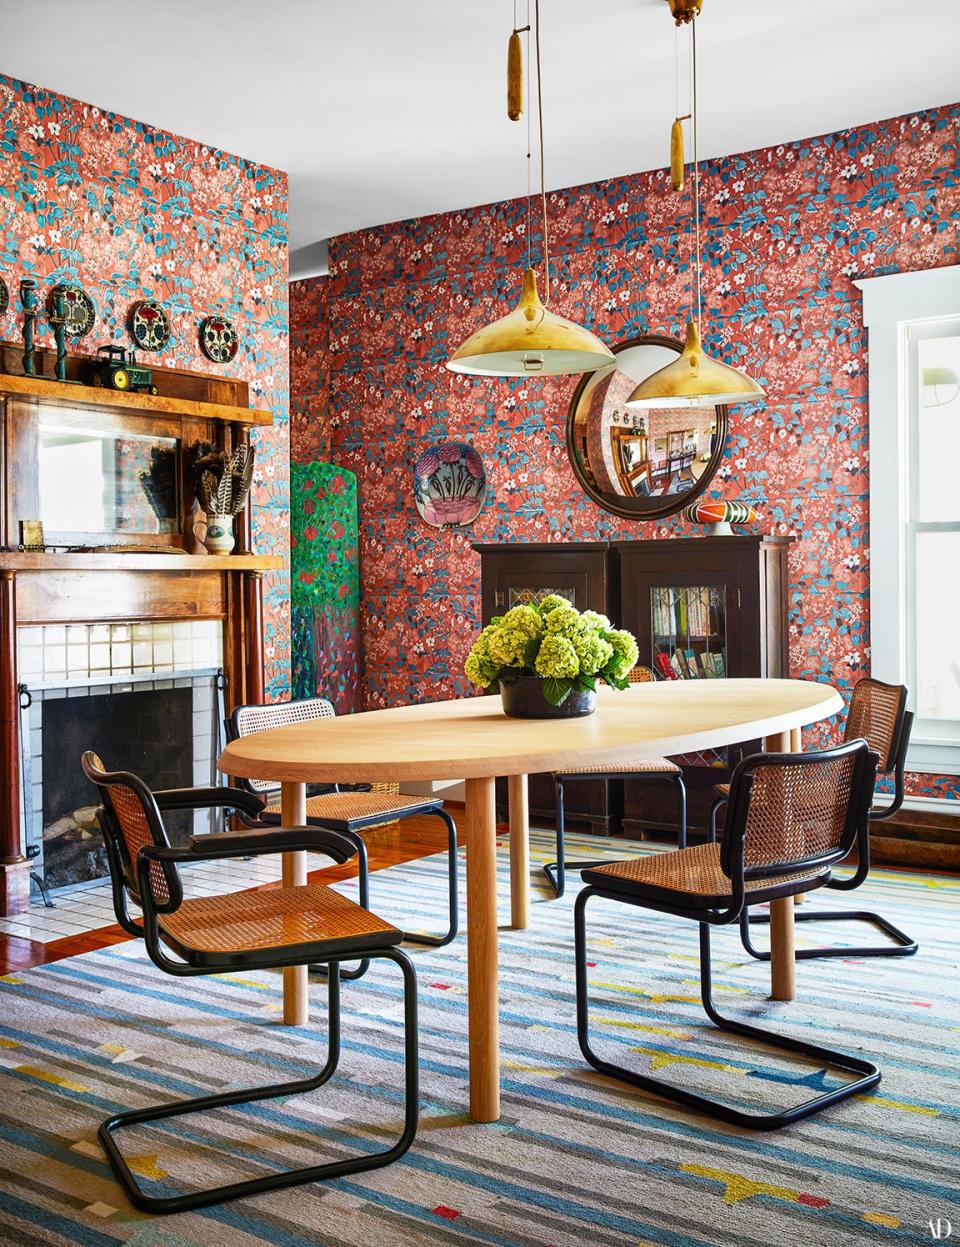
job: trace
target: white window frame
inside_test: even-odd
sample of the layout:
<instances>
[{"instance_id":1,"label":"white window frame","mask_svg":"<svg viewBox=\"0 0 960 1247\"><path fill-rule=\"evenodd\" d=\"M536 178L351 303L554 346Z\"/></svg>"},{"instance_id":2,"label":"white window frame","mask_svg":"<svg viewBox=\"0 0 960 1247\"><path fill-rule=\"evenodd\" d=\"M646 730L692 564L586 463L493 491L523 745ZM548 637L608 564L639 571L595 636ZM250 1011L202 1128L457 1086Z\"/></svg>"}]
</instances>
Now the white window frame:
<instances>
[{"instance_id":1,"label":"white window frame","mask_svg":"<svg viewBox=\"0 0 960 1247\"><path fill-rule=\"evenodd\" d=\"M910 442L912 406L920 393L916 369L918 336L908 333L908 326L926 320L934 330L938 321L960 315L960 265L856 280L863 297L863 314L869 341L870 543L871 671L878 679L909 685L908 706L915 711L916 670L914 596L907 577L911 566L907 545L917 531L944 526L910 523L910 482L903 466L916 463ZM907 770L960 775L960 741L950 737L934 720L916 720L907 759Z\"/></svg>"}]
</instances>

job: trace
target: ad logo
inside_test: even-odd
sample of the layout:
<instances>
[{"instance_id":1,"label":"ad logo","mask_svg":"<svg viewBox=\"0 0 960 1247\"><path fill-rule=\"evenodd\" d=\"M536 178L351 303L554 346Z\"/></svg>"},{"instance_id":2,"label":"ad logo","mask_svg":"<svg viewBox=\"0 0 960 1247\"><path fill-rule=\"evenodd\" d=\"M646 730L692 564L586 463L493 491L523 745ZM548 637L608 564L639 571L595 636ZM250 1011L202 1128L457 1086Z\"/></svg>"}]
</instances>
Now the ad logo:
<instances>
[{"instance_id":1,"label":"ad logo","mask_svg":"<svg viewBox=\"0 0 960 1247\"><path fill-rule=\"evenodd\" d=\"M934 1239L939 1240L949 1238L952 1233L952 1224L947 1218L938 1218L935 1220L931 1218L928 1223L931 1235Z\"/></svg>"}]
</instances>

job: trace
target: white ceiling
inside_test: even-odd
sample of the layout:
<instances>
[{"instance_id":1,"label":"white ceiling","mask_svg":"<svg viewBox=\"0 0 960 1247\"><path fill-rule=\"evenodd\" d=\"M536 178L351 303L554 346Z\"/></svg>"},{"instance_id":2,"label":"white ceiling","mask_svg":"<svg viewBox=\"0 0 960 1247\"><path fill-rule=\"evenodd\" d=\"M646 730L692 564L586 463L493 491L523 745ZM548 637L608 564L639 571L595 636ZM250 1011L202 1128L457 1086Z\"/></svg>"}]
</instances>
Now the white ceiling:
<instances>
[{"instance_id":1,"label":"white ceiling","mask_svg":"<svg viewBox=\"0 0 960 1247\"><path fill-rule=\"evenodd\" d=\"M526 124L511 124L504 115L506 42L513 24L514 0L168 0L153 9L123 0L4 0L0 7L0 71L280 168L290 173L292 271L312 266L310 244L352 229L516 196L526 189ZM720 155L812 135L960 99L956 51L960 37L960 3L948 0L705 0L698 28L701 75L701 155ZM562 187L665 165L674 106L674 29L665 0L541 0L548 187ZM516 0L522 20L528 0Z\"/></svg>"}]
</instances>

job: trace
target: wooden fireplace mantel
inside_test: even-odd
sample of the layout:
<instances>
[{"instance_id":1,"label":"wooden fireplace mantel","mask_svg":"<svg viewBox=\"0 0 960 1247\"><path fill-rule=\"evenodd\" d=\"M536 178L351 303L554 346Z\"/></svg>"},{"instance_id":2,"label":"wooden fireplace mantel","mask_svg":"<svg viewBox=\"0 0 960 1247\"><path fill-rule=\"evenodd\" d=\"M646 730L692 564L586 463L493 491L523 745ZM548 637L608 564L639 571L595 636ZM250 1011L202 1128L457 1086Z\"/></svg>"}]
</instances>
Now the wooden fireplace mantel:
<instances>
[{"instance_id":1,"label":"wooden fireplace mantel","mask_svg":"<svg viewBox=\"0 0 960 1247\"><path fill-rule=\"evenodd\" d=\"M116 571L120 572L173 571L188 573L231 572L279 570L285 565L281 557L250 554L210 555L195 555L178 553L100 552L59 552L0 551L0 571L28 572L49 571Z\"/></svg>"},{"instance_id":2,"label":"wooden fireplace mantel","mask_svg":"<svg viewBox=\"0 0 960 1247\"><path fill-rule=\"evenodd\" d=\"M139 413L148 416L174 415L180 417L223 421L246 425L267 426L273 423L273 414L266 410L184 398L127 391L119 391L60 382L48 377L29 377L0 373L0 394L40 400L48 404L75 407L79 405L119 411L128 416Z\"/></svg>"},{"instance_id":3,"label":"wooden fireplace mantel","mask_svg":"<svg viewBox=\"0 0 960 1247\"><path fill-rule=\"evenodd\" d=\"M285 567L283 557L253 553L249 506L236 525L237 551L224 557L205 553L195 531L197 512L185 449L197 441L227 452L248 442L251 427L272 424L272 413L249 407L248 384L240 379L154 367L158 395L111 391L89 385L95 363L90 357L69 354L66 374L79 385L52 380L53 360L50 351L37 351L38 377L22 376L19 354L12 344L0 342L0 916L23 911L29 905L29 865L24 856L20 803L20 724L17 664L17 628L25 625L211 619L222 621L227 712L238 703L264 700L262 574ZM18 550L19 520L40 518L37 458L38 419L44 408L66 406L84 411L108 429L176 438L180 447L178 495L181 511L176 534L131 537L131 541L169 546L169 552L124 551L36 552ZM55 545L114 544L128 535L107 533L92 541L83 535L47 534Z\"/></svg>"}]
</instances>

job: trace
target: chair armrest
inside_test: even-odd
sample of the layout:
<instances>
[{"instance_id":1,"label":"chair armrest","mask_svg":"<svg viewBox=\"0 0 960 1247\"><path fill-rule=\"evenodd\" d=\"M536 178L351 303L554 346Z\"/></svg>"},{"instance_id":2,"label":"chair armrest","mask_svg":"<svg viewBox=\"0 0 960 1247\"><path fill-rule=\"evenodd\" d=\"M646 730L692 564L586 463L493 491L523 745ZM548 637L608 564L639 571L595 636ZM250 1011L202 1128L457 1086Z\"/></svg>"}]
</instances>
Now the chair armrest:
<instances>
[{"instance_id":1,"label":"chair armrest","mask_svg":"<svg viewBox=\"0 0 960 1247\"><path fill-rule=\"evenodd\" d=\"M150 845L141 848L137 857L138 873L142 873L143 865L152 861L179 864L197 861L256 856L286 852L307 851L325 853L340 865L357 854L356 846L347 838L334 831L319 827L264 827L260 829L234 831L221 834L213 833L191 837L188 847L180 848Z\"/></svg>"},{"instance_id":2,"label":"chair armrest","mask_svg":"<svg viewBox=\"0 0 960 1247\"><path fill-rule=\"evenodd\" d=\"M223 787L204 787L164 790L157 790L153 795L160 810L182 810L212 808L229 808L255 819L263 812L266 804L259 796L236 787Z\"/></svg>"}]
</instances>

